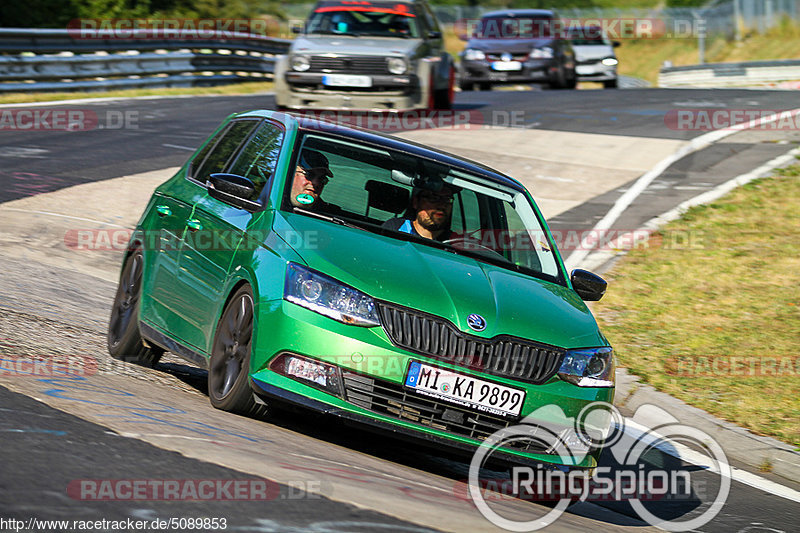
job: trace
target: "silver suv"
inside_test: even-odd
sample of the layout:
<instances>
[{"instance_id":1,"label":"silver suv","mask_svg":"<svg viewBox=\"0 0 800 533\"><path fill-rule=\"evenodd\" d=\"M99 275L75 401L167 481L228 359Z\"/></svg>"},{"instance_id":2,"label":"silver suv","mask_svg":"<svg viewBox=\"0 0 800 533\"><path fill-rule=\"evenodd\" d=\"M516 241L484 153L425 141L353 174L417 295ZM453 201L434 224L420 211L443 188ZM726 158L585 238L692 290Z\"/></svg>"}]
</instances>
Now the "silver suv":
<instances>
[{"instance_id":1,"label":"silver suv","mask_svg":"<svg viewBox=\"0 0 800 533\"><path fill-rule=\"evenodd\" d=\"M415 109L448 109L452 105L455 70L452 58L444 51L442 32L426 0L359 1L323 0L317 3L302 32L294 41L288 54L278 59L275 72L276 100L279 108L392 111Z\"/></svg>"}]
</instances>

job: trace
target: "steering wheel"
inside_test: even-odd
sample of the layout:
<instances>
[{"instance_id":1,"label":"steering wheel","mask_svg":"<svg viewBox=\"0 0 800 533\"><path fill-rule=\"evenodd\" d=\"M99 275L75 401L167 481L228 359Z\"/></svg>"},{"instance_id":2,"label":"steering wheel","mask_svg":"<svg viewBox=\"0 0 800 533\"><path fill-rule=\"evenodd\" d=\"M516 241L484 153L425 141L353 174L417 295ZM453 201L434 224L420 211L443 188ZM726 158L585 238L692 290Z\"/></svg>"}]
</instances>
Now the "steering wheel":
<instances>
[{"instance_id":1,"label":"steering wheel","mask_svg":"<svg viewBox=\"0 0 800 533\"><path fill-rule=\"evenodd\" d=\"M477 239L469 235L466 235L449 239L442 241L445 244L450 245L456 248L474 251L478 252L483 251L489 252L500 257L505 258L500 252L483 244ZM463 244L463 246L453 246L458 243ZM476 247L480 250L475 250Z\"/></svg>"}]
</instances>

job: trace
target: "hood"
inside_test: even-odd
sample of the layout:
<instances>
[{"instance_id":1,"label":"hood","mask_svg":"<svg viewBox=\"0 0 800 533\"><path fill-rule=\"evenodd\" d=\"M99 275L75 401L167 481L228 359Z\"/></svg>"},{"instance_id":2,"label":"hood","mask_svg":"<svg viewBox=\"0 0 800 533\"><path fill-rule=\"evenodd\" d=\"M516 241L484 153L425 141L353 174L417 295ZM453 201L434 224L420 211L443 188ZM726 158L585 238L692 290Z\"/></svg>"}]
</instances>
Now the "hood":
<instances>
[{"instance_id":1,"label":"hood","mask_svg":"<svg viewBox=\"0 0 800 533\"><path fill-rule=\"evenodd\" d=\"M318 35L313 34L299 36L294 40L291 49L291 53L316 54L366 55L370 56L379 55L412 57L422 42L422 39L406 39L366 36L362 37L350 36Z\"/></svg>"},{"instance_id":2,"label":"hood","mask_svg":"<svg viewBox=\"0 0 800 533\"><path fill-rule=\"evenodd\" d=\"M534 48L539 48L547 46L554 47L554 40L549 38L525 39L470 39L465 47L485 52L496 53L500 54L504 52L515 54L529 53Z\"/></svg>"},{"instance_id":3,"label":"hood","mask_svg":"<svg viewBox=\"0 0 800 533\"><path fill-rule=\"evenodd\" d=\"M566 348L607 345L591 313L577 294L566 287L527 276L470 258L421 244L405 241L296 214L280 212L276 216L273 230L290 242L298 242L291 235L309 235L306 247L294 248L308 266L376 298L423 311L449 320L462 331L487 338L507 334ZM471 313L481 314L487 322L486 330L479 333L469 330L466 320Z\"/></svg>"},{"instance_id":4,"label":"hood","mask_svg":"<svg viewBox=\"0 0 800 533\"><path fill-rule=\"evenodd\" d=\"M573 45L572 47L575 53L576 61L585 61L601 59L608 57L616 57L612 46L606 45Z\"/></svg>"}]
</instances>

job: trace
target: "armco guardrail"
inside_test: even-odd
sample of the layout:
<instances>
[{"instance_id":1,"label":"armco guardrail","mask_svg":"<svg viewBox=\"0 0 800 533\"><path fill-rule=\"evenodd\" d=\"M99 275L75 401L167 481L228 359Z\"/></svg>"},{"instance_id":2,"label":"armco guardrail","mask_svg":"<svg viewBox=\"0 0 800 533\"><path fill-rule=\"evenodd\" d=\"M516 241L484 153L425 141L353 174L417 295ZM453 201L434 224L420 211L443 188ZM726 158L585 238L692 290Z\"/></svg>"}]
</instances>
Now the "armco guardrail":
<instances>
[{"instance_id":1,"label":"armco guardrail","mask_svg":"<svg viewBox=\"0 0 800 533\"><path fill-rule=\"evenodd\" d=\"M274 71L275 57L288 51L291 40L231 32L204 32L201 37L195 32L179 32L166 38L158 31L137 29L136 38L120 38L109 31L80 32L69 30L0 28L0 92L25 91L62 91L96 89L167 86L207 85L270 78Z\"/></svg>"},{"instance_id":2,"label":"armco guardrail","mask_svg":"<svg viewBox=\"0 0 800 533\"><path fill-rule=\"evenodd\" d=\"M719 63L685 66L667 67L660 70L658 83L660 87L669 88L709 88L759 86L790 86L789 82L800 80L800 60L778 60L774 61L763 61L732 63Z\"/></svg>"}]
</instances>

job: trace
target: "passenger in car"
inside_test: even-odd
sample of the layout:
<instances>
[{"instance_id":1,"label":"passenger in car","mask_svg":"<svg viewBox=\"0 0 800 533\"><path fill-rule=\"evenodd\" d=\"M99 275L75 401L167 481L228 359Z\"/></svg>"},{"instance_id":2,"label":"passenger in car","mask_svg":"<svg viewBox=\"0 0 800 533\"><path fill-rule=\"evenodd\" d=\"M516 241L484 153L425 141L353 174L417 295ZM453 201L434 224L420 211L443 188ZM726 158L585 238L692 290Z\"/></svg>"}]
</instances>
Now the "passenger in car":
<instances>
[{"instance_id":1,"label":"passenger in car","mask_svg":"<svg viewBox=\"0 0 800 533\"><path fill-rule=\"evenodd\" d=\"M450 226L453 205L457 189L445 183L438 191L425 188L415 188L412 194L410 208L406 213L407 217L398 217L390 219L383 223L382 227L442 242L457 236L451 231Z\"/></svg>"}]
</instances>

